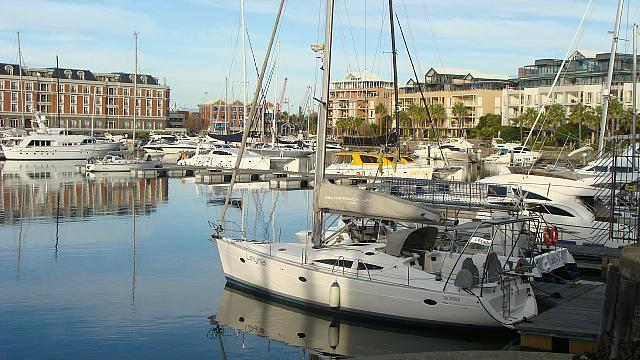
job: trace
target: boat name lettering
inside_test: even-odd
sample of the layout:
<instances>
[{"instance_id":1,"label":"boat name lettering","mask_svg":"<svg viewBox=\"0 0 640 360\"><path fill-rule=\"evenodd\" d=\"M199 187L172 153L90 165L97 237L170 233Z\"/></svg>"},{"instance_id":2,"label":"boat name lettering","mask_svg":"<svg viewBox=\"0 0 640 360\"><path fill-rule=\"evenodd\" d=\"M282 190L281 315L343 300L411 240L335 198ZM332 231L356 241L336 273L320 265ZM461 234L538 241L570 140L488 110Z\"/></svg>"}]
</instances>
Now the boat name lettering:
<instances>
[{"instance_id":1,"label":"boat name lettering","mask_svg":"<svg viewBox=\"0 0 640 360\"><path fill-rule=\"evenodd\" d=\"M454 296L445 296L447 295L443 296L443 300L445 301L454 302L461 302L460 297Z\"/></svg>"},{"instance_id":2,"label":"boat name lettering","mask_svg":"<svg viewBox=\"0 0 640 360\"><path fill-rule=\"evenodd\" d=\"M266 265L266 261L264 259L250 255L247 254L247 261L251 261L257 264L264 265L262 266Z\"/></svg>"}]
</instances>

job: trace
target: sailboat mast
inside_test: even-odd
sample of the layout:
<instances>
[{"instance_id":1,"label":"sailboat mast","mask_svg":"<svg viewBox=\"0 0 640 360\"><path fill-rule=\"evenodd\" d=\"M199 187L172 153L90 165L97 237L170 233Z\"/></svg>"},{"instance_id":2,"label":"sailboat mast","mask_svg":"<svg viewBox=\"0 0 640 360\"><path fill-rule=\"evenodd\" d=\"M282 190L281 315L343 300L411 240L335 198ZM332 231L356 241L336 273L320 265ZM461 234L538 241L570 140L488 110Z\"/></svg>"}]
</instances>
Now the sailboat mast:
<instances>
[{"instance_id":1,"label":"sailboat mast","mask_svg":"<svg viewBox=\"0 0 640 360\"><path fill-rule=\"evenodd\" d=\"M276 49L276 60L275 81L274 104L274 115L272 119L272 123L271 125L272 129L271 134L271 143L273 149L276 141L275 136L277 125L276 119L277 115L280 111L280 105L278 102L278 91L279 67L280 49L280 45L278 41Z\"/></svg>"},{"instance_id":2,"label":"sailboat mast","mask_svg":"<svg viewBox=\"0 0 640 360\"><path fill-rule=\"evenodd\" d=\"M632 116L631 133L632 159L632 173L636 173L636 128L637 106L637 47L638 25L634 23L632 30L632 51L633 55L632 68Z\"/></svg>"},{"instance_id":3,"label":"sailboat mast","mask_svg":"<svg viewBox=\"0 0 640 360\"><path fill-rule=\"evenodd\" d=\"M227 125L229 126L225 125L225 133L229 135L229 129L231 122L230 117L229 119L229 114L228 93L228 77L225 77L225 98L224 102L225 108L225 124L229 124Z\"/></svg>"},{"instance_id":4,"label":"sailboat mast","mask_svg":"<svg viewBox=\"0 0 640 360\"><path fill-rule=\"evenodd\" d=\"M22 56L21 49L20 34L21 33L17 32L18 55L19 67L19 88L21 99L21 105L20 109L21 113L21 127L24 128L26 127L25 119L25 115L24 115L26 103L25 99L23 79L22 80L23 70Z\"/></svg>"},{"instance_id":5,"label":"sailboat mast","mask_svg":"<svg viewBox=\"0 0 640 360\"><path fill-rule=\"evenodd\" d=\"M325 22L325 39L323 47L323 58L322 67L323 71L322 84L322 94L319 111L317 130L317 145L315 167L313 213L313 227L312 238L314 247L320 246L322 239L322 225L323 219L322 212L318 205L320 189L325 173L325 166L326 144L328 114L329 108L330 71L331 65L332 40L334 0L327 0Z\"/></svg>"},{"instance_id":6,"label":"sailboat mast","mask_svg":"<svg viewBox=\"0 0 640 360\"><path fill-rule=\"evenodd\" d=\"M241 8L241 23L242 39L243 61L243 116L242 127L244 128L247 116L247 97L248 99L247 88L248 84L247 79L247 58L245 41L246 35L246 30L244 10L244 0L240 0Z\"/></svg>"},{"instance_id":7,"label":"sailboat mast","mask_svg":"<svg viewBox=\"0 0 640 360\"><path fill-rule=\"evenodd\" d=\"M56 87L57 85L56 93L56 97L57 117L57 121L58 127L61 127L60 112L60 85L59 66L58 57L56 54Z\"/></svg>"},{"instance_id":8,"label":"sailboat mast","mask_svg":"<svg viewBox=\"0 0 640 360\"><path fill-rule=\"evenodd\" d=\"M389 12L390 28L392 51L393 81L394 85L394 102L395 124L395 128L397 139L397 161L400 161L400 145L399 122L399 93L398 89L397 66L397 56L395 38L394 24L393 5L393 0L388 0Z\"/></svg>"},{"instance_id":9,"label":"sailboat mast","mask_svg":"<svg viewBox=\"0 0 640 360\"><path fill-rule=\"evenodd\" d=\"M95 116L97 109L97 86L94 86L93 99L92 113L91 122L91 136L94 136L94 130Z\"/></svg>"},{"instance_id":10,"label":"sailboat mast","mask_svg":"<svg viewBox=\"0 0 640 360\"><path fill-rule=\"evenodd\" d=\"M138 70L138 57L137 50L138 36L138 32L133 32L134 40L134 50L135 48L134 55L134 109L132 125L132 149L135 150L136 130L136 125L138 106L138 92L137 88Z\"/></svg>"},{"instance_id":11,"label":"sailboat mast","mask_svg":"<svg viewBox=\"0 0 640 360\"><path fill-rule=\"evenodd\" d=\"M602 153L604 146L604 137L608 112L608 107L611 94L611 86L612 84L615 59L619 37L620 20L622 15L624 0L618 0L617 11L613 33L607 78L605 85L605 89L603 93L603 97L602 114L600 124L600 132L599 137L598 152Z\"/></svg>"}]
</instances>

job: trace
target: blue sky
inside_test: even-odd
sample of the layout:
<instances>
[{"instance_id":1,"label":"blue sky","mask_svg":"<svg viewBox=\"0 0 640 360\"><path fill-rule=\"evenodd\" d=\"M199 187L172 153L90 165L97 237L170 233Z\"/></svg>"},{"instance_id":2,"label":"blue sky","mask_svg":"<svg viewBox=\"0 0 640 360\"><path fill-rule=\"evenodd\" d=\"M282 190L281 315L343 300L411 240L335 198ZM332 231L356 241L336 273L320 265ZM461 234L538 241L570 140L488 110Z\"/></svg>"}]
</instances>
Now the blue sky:
<instances>
[{"instance_id":1,"label":"blue sky","mask_svg":"<svg viewBox=\"0 0 640 360\"><path fill-rule=\"evenodd\" d=\"M0 63L17 61L16 31L21 33L23 56L27 66L55 67L55 56L59 55L61 67L84 68L100 72L133 71L133 31L139 31L139 70L165 80L172 89L172 105L193 108L206 97L210 99L224 97L225 78L229 78L229 97L241 98L241 51L238 38L240 0L170 0L166 1L132 0L75 1L71 0L28 0L14 1L0 0L0 8L13 10L0 12ZM513 76L519 67L531 63L534 59L547 57L562 58L570 43L589 0L494 0L490 1L460 0L395 0L394 4L421 74L433 66L458 67ZM347 71L362 71L366 69L391 80L390 49L386 0L336 0L333 79L343 78ZM288 77L287 94L292 111L302 102L306 88L320 80L315 55L308 47L320 41L324 0L288 0L280 36L280 78ZM613 28L616 0L594 0L576 48L609 51L610 35L606 32ZM246 21L257 63L261 64L277 7L278 0L245 0ZM637 2L627 0L622 22L622 38L632 22L639 21L640 10ZM404 83L412 74L398 31L399 79ZM248 61L250 98L255 86L256 72L251 56ZM628 42L621 42L620 50L630 49Z\"/></svg>"}]
</instances>

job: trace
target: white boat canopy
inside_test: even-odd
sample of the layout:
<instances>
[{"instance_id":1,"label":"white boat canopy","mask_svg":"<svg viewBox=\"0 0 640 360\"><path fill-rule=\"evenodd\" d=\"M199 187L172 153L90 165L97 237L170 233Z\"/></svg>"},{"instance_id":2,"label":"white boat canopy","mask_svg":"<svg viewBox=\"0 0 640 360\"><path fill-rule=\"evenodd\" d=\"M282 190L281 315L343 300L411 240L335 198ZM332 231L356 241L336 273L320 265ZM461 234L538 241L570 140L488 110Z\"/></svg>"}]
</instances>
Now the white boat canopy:
<instances>
[{"instance_id":1,"label":"white boat canopy","mask_svg":"<svg viewBox=\"0 0 640 360\"><path fill-rule=\"evenodd\" d=\"M415 203L386 194L367 190L333 184L324 180L319 188L318 204L318 208L325 211L370 218L383 219L420 223L440 223L444 217L441 213L434 212L421 204Z\"/></svg>"}]
</instances>

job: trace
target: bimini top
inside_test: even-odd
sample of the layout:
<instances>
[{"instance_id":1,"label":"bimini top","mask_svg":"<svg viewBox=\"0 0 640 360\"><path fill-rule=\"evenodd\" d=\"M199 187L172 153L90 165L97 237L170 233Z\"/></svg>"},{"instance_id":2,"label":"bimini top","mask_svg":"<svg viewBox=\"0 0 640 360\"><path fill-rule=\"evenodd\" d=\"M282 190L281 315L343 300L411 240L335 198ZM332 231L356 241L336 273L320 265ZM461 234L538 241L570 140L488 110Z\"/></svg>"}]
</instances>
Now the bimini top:
<instances>
[{"instance_id":1,"label":"bimini top","mask_svg":"<svg viewBox=\"0 0 640 360\"><path fill-rule=\"evenodd\" d=\"M344 186L332 184L325 180L319 188L318 201L317 206L322 210L362 217L393 220L420 223L438 223L442 221L444 215L433 211L421 204L402 199L383 193Z\"/></svg>"}]
</instances>

